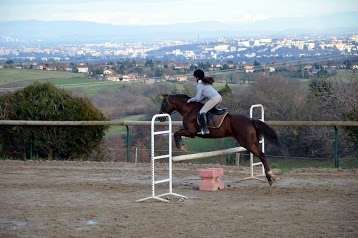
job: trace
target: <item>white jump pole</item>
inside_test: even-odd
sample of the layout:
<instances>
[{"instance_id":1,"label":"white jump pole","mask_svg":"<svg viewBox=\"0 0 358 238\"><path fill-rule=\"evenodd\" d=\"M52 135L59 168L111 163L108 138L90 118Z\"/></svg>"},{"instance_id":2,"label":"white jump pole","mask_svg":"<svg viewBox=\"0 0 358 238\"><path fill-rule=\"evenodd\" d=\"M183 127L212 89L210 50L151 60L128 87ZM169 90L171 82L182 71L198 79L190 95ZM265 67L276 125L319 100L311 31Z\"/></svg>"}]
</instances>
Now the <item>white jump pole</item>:
<instances>
[{"instance_id":1,"label":"white jump pole","mask_svg":"<svg viewBox=\"0 0 358 238\"><path fill-rule=\"evenodd\" d=\"M246 148L242 147L236 147L234 148L226 149L215 151L198 153L194 154L183 155L171 157L174 162L181 161L190 160L208 157L217 156L234 153L238 153L246 151Z\"/></svg>"},{"instance_id":2,"label":"white jump pole","mask_svg":"<svg viewBox=\"0 0 358 238\"><path fill-rule=\"evenodd\" d=\"M150 199L156 199L161 201L170 202L167 200L160 197L170 195L177 196L183 198L187 198L187 197L172 192L172 123L171 118L169 114L157 114L152 117L151 126L151 155L152 177L152 196L137 200L137 202L141 202ZM169 178L160 180L155 180L155 161L160 159L168 159L169 171ZM169 153L165 155L155 156L155 135L162 135L168 134L168 149ZM168 130L160 131L155 131L155 120L159 117L167 117L169 123ZM155 185L162 183L169 183L169 189L168 193L157 195L155 193Z\"/></svg>"}]
</instances>

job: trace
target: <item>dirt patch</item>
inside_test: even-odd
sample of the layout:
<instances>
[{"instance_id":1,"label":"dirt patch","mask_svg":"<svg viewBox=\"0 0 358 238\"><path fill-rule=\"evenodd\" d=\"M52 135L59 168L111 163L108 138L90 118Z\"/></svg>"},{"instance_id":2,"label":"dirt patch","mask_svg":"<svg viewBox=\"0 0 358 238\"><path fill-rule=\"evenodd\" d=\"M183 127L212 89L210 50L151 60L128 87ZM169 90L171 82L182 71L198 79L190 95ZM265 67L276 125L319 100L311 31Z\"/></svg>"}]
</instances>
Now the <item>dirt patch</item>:
<instances>
[{"instance_id":1,"label":"dirt patch","mask_svg":"<svg viewBox=\"0 0 358 238\"><path fill-rule=\"evenodd\" d=\"M200 180L198 173L199 168L218 167L211 165L174 164L173 192L187 196L187 200L170 196L170 204L151 200L140 203L134 201L151 195L151 175L150 164L75 162L0 161L0 237L273 237L358 237L358 174L351 170L323 169L301 169L282 174L277 182L271 188L268 183L255 180L237 181L250 175L247 169L239 170L235 167L224 167L224 177L225 189L214 192L198 191ZM167 165L157 165L156 170L163 176L167 174ZM166 186L158 184L157 193L166 192Z\"/></svg>"}]
</instances>

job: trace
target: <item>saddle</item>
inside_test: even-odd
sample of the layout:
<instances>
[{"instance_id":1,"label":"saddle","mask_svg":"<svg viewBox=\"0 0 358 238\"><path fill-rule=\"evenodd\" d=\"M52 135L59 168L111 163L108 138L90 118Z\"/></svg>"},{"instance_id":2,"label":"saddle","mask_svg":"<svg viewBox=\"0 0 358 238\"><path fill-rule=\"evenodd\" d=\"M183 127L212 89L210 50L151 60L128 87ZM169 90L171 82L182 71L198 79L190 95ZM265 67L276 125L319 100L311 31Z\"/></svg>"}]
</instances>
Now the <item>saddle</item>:
<instances>
[{"instance_id":1,"label":"saddle","mask_svg":"<svg viewBox=\"0 0 358 238\"><path fill-rule=\"evenodd\" d=\"M225 108L220 109L214 108L207 113L208 128L219 128L221 125L224 119L228 113ZM200 126L201 124L199 118L199 111L198 113L197 122Z\"/></svg>"},{"instance_id":2,"label":"saddle","mask_svg":"<svg viewBox=\"0 0 358 238\"><path fill-rule=\"evenodd\" d=\"M226 112L226 108L223 108L219 109L214 107L214 108L211 109L208 113L212 114L213 115L221 115L225 113Z\"/></svg>"}]
</instances>

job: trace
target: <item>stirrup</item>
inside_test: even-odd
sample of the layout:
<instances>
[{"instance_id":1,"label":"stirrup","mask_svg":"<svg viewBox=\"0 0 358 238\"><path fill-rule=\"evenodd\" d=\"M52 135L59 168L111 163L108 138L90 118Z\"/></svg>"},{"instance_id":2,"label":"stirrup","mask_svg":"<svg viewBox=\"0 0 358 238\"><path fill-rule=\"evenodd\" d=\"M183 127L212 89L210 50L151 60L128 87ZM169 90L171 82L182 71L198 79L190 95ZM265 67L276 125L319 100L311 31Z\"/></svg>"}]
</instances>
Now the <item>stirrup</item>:
<instances>
[{"instance_id":1,"label":"stirrup","mask_svg":"<svg viewBox=\"0 0 358 238\"><path fill-rule=\"evenodd\" d=\"M208 128L205 129L203 128L198 132L196 133L200 135L210 134L210 132Z\"/></svg>"},{"instance_id":2,"label":"stirrup","mask_svg":"<svg viewBox=\"0 0 358 238\"><path fill-rule=\"evenodd\" d=\"M205 133L203 129L202 129L198 132L196 133L199 135L205 135Z\"/></svg>"}]
</instances>

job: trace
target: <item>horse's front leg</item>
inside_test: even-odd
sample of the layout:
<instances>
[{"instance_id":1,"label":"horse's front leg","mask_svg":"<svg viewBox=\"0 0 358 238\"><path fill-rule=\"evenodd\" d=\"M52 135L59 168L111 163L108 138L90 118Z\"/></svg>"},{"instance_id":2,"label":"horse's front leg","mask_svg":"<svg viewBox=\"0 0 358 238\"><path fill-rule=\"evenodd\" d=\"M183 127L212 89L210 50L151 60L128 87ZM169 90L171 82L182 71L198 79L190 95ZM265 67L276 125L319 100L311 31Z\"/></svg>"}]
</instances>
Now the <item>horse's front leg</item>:
<instances>
[{"instance_id":1,"label":"horse's front leg","mask_svg":"<svg viewBox=\"0 0 358 238\"><path fill-rule=\"evenodd\" d=\"M191 131L186 129L180 129L180 130L175 132L174 134L174 138L176 146L176 147L180 149L185 150L185 145L182 140L182 136L190 137L194 138L196 134L196 132L195 131Z\"/></svg>"}]
</instances>

